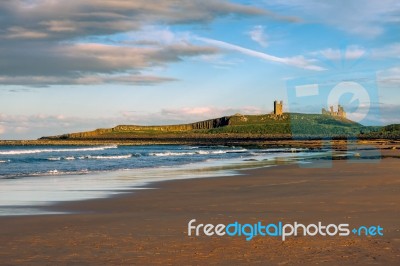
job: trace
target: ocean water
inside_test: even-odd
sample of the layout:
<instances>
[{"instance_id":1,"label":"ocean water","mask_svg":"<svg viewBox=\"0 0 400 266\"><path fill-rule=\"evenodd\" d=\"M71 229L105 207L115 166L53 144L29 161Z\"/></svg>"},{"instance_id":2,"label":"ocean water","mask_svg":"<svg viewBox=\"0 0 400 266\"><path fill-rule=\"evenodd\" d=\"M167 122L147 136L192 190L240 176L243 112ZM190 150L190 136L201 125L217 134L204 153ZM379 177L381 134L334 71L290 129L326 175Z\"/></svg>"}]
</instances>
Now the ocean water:
<instances>
[{"instance_id":1,"label":"ocean water","mask_svg":"<svg viewBox=\"0 0 400 266\"><path fill-rule=\"evenodd\" d=\"M212 146L162 145L138 146L122 146L111 145L103 146L0 146L0 215L51 214L55 211L46 211L44 207L58 202L108 197L118 193L123 193L128 190L141 189L150 189L149 183L157 181L237 174L236 169L272 166L284 162L306 161L308 157L323 155L324 151L314 151L303 149L280 148L276 149L253 149L240 147Z\"/></svg>"}]
</instances>

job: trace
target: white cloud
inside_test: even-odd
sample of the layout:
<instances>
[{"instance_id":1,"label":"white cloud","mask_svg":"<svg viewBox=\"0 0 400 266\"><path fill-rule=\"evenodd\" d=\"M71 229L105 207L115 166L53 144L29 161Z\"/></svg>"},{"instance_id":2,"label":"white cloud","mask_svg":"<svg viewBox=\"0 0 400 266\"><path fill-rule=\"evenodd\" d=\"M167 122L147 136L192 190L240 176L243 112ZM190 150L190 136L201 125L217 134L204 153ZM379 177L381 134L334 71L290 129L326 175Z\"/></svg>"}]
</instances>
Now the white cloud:
<instances>
[{"instance_id":1,"label":"white cloud","mask_svg":"<svg viewBox=\"0 0 400 266\"><path fill-rule=\"evenodd\" d=\"M351 60L358 59L365 55L367 51L362 47L355 45L352 45L348 46L344 49L337 49L329 48L317 51L311 52L310 54L314 56L320 57L324 60L326 59L335 61L340 60Z\"/></svg>"},{"instance_id":2,"label":"white cloud","mask_svg":"<svg viewBox=\"0 0 400 266\"><path fill-rule=\"evenodd\" d=\"M400 43L393 43L376 48L367 49L361 46L357 45L350 45L342 49L327 48L307 53L311 56L317 58L320 62L333 61L338 61L349 60L347 61L362 59L378 60L389 59L400 59Z\"/></svg>"},{"instance_id":3,"label":"white cloud","mask_svg":"<svg viewBox=\"0 0 400 266\"><path fill-rule=\"evenodd\" d=\"M287 57L279 57L271 55L261 52L253 50L236 45L221 41L207 38L197 37L198 40L206 43L213 46L228 50L233 51L239 52L246 55L259 58L266 61L275 62L296 67L310 70L321 71L325 69L314 64L314 60L307 59L303 56Z\"/></svg>"},{"instance_id":4,"label":"white cloud","mask_svg":"<svg viewBox=\"0 0 400 266\"><path fill-rule=\"evenodd\" d=\"M263 47L267 47L268 46L267 37L264 27L260 25L256 25L258 26L254 26L248 33L251 39Z\"/></svg>"}]
</instances>

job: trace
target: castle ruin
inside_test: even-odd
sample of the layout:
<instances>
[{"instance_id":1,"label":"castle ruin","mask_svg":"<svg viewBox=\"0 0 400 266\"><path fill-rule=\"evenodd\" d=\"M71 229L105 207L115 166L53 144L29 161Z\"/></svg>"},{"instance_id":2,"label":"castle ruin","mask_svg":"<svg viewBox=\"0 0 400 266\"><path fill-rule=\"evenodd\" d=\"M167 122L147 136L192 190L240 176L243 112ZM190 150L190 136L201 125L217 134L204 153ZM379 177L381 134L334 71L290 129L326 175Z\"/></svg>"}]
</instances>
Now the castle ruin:
<instances>
[{"instance_id":1,"label":"castle ruin","mask_svg":"<svg viewBox=\"0 0 400 266\"><path fill-rule=\"evenodd\" d=\"M277 102L279 101L274 101L274 115L278 115L279 116L283 114L283 101Z\"/></svg>"},{"instance_id":2,"label":"castle ruin","mask_svg":"<svg viewBox=\"0 0 400 266\"><path fill-rule=\"evenodd\" d=\"M324 108L322 108L322 115L326 115L333 116L337 117L346 118L346 113L341 105L338 105L337 111L334 111L334 107L332 106L331 105L329 111Z\"/></svg>"}]
</instances>

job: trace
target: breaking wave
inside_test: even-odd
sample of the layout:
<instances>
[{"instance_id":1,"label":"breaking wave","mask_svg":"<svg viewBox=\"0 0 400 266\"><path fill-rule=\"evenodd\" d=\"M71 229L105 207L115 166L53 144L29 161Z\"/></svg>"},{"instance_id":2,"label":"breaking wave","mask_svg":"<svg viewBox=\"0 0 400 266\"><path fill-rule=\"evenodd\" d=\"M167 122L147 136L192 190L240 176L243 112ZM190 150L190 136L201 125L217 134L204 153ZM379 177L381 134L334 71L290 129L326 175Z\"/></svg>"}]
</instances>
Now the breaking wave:
<instances>
[{"instance_id":1,"label":"breaking wave","mask_svg":"<svg viewBox=\"0 0 400 266\"><path fill-rule=\"evenodd\" d=\"M153 153L149 153L150 156L176 156L195 155L202 155L217 154L236 153L240 153L247 152L247 149L238 149L236 150L217 150L211 151L201 150L193 152L163 152Z\"/></svg>"},{"instance_id":2,"label":"breaking wave","mask_svg":"<svg viewBox=\"0 0 400 266\"><path fill-rule=\"evenodd\" d=\"M20 150L0 151L0 155L12 155L31 154L42 153L63 152L71 152L92 151L100 151L108 149L116 149L118 148L117 144L112 146L92 147L79 148L75 148L55 149L34 149Z\"/></svg>"},{"instance_id":3,"label":"breaking wave","mask_svg":"<svg viewBox=\"0 0 400 266\"><path fill-rule=\"evenodd\" d=\"M133 155L131 154L127 154L129 155L106 155L108 156L101 155L97 155L97 156L92 155L77 157L80 159L84 159L105 160L122 159L127 159L132 157Z\"/></svg>"}]
</instances>

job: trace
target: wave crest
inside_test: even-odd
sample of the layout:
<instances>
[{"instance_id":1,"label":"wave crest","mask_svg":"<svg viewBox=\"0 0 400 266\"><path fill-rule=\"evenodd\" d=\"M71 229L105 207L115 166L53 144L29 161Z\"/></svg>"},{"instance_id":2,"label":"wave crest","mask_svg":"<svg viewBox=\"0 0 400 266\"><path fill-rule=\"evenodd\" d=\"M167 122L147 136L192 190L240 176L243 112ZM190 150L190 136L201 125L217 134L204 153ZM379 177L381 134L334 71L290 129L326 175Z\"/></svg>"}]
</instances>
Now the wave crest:
<instances>
[{"instance_id":1,"label":"wave crest","mask_svg":"<svg viewBox=\"0 0 400 266\"><path fill-rule=\"evenodd\" d=\"M91 151L100 151L108 149L115 149L119 147L117 145L113 145L111 146L92 147L78 148L74 148L54 149L40 149L20 150L0 151L0 155L12 155L31 154L41 153L62 152L70 152Z\"/></svg>"}]
</instances>

